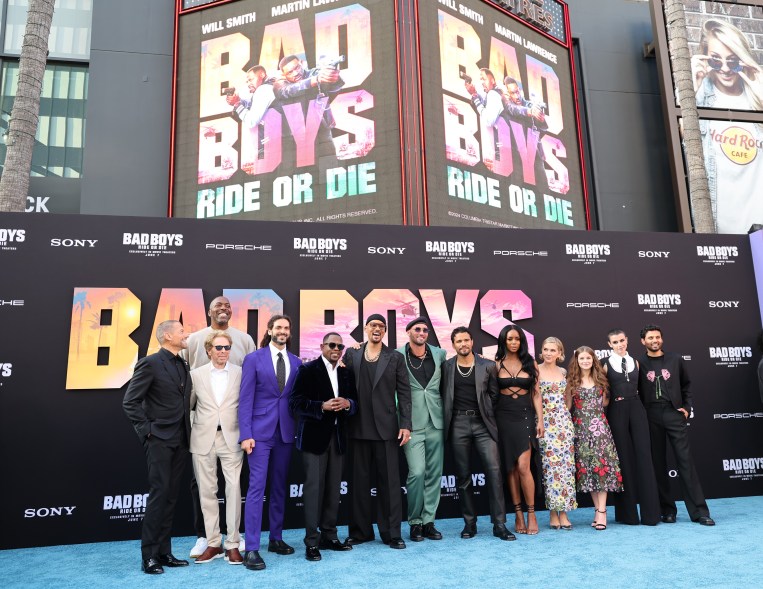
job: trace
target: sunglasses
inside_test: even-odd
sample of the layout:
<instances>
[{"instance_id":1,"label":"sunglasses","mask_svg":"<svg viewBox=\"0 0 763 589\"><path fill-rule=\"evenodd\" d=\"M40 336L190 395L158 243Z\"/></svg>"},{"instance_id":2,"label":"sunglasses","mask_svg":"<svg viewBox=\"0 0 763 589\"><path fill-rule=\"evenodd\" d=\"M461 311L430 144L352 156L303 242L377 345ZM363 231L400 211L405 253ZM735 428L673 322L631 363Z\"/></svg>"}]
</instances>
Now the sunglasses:
<instances>
[{"instance_id":1,"label":"sunglasses","mask_svg":"<svg viewBox=\"0 0 763 589\"><path fill-rule=\"evenodd\" d=\"M214 349L218 351L227 350L225 351L230 351L232 346L230 345L213 345Z\"/></svg>"},{"instance_id":2,"label":"sunglasses","mask_svg":"<svg viewBox=\"0 0 763 589\"><path fill-rule=\"evenodd\" d=\"M345 349L345 345L341 343L329 342L327 343L321 344L329 347L328 348L332 350L337 349L341 351Z\"/></svg>"},{"instance_id":3,"label":"sunglasses","mask_svg":"<svg viewBox=\"0 0 763 589\"><path fill-rule=\"evenodd\" d=\"M426 327L415 327L411 329L416 333L428 333L429 331L430 330Z\"/></svg>"},{"instance_id":4,"label":"sunglasses","mask_svg":"<svg viewBox=\"0 0 763 589\"><path fill-rule=\"evenodd\" d=\"M386 325L377 322L373 322L366 325L369 327L373 329L377 329L386 330Z\"/></svg>"},{"instance_id":5,"label":"sunglasses","mask_svg":"<svg viewBox=\"0 0 763 589\"><path fill-rule=\"evenodd\" d=\"M736 56L732 56L725 59L725 60L718 57L710 57L707 61L708 66L712 69L716 71L722 70L725 62L726 67L732 72L737 73L741 72L743 70L744 66Z\"/></svg>"}]
</instances>

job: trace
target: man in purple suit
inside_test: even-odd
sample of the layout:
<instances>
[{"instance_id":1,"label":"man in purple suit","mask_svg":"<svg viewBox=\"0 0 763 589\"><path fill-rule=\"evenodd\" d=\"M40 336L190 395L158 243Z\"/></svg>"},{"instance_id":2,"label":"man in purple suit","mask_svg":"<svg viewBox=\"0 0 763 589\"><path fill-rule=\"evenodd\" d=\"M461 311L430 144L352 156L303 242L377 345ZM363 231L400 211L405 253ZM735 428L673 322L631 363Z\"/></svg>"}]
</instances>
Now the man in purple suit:
<instances>
[{"instance_id":1,"label":"man in purple suit","mask_svg":"<svg viewBox=\"0 0 763 589\"><path fill-rule=\"evenodd\" d=\"M268 551L283 555L294 554L294 549L282 540L282 534L286 494L286 481L295 435L295 423L289 412L289 400L297 370L301 364L301 360L286 350L290 337L291 319L284 315L274 315L269 319L267 333L260 344L260 349L246 356L242 368L242 377L238 412L241 448L247 453L250 472L249 489L246 497L245 512L246 552L244 563L249 570L263 570L266 565L259 553L262 521L262 505L267 477L270 473L269 515L270 533Z\"/></svg>"}]
</instances>

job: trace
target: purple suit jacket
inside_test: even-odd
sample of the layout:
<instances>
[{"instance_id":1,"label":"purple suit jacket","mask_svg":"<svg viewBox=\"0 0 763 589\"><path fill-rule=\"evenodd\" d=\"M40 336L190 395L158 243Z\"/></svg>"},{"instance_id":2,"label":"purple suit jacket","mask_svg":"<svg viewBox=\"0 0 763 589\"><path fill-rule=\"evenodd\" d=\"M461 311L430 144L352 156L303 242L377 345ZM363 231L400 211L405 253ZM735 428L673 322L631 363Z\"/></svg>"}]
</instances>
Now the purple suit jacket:
<instances>
[{"instance_id":1,"label":"purple suit jacket","mask_svg":"<svg viewBox=\"0 0 763 589\"><path fill-rule=\"evenodd\" d=\"M297 371L302 363L300 359L287 351L290 367L289 377L283 391L279 392L276 376L269 347L265 347L246 355L242 368L242 376L238 411L240 434L239 442L248 439L253 439L257 442L271 439L275 432L276 426L280 424L281 439L285 443L294 443L295 435L295 422L289 412L289 401Z\"/></svg>"}]
</instances>

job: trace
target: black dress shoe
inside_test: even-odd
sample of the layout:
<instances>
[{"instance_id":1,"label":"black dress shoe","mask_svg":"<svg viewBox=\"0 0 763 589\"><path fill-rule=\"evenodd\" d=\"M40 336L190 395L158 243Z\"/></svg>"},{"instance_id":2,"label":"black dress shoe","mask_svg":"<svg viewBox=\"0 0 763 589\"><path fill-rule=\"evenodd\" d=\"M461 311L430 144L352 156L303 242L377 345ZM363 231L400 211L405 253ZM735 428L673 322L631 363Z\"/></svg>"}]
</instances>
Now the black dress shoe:
<instances>
[{"instance_id":1,"label":"black dress shoe","mask_svg":"<svg viewBox=\"0 0 763 589\"><path fill-rule=\"evenodd\" d=\"M311 561L320 561L322 557L318 548L314 546L306 546L306 560Z\"/></svg>"},{"instance_id":2,"label":"black dress shoe","mask_svg":"<svg viewBox=\"0 0 763 589\"><path fill-rule=\"evenodd\" d=\"M157 558L152 557L150 558L142 560L142 570L147 574L161 574L165 572L161 564Z\"/></svg>"},{"instance_id":3,"label":"black dress shoe","mask_svg":"<svg viewBox=\"0 0 763 589\"><path fill-rule=\"evenodd\" d=\"M244 560L244 565L247 569L252 570L262 570L266 568L266 564L259 554L259 552L255 550L251 550L246 552Z\"/></svg>"},{"instance_id":4,"label":"black dress shoe","mask_svg":"<svg viewBox=\"0 0 763 589\"><path fill-rule=\"evenodd\" d=\"M406 545L403 539L399 537L393 537L386 543L390 548L397 549L405 549Z\"/></svg>"},{"instance_id":5,"label":"black dress shoe","mask_svg":"<svg viewBox=\"0 0 763 589\"><path fill-rule=\"evenodd\" d=\"M268 546L268 552L274 552L280 555L289 555L295 552L294 548L285 543L283 540L270 540Z\"/></svg>"},{"instance_id":6,"label":"black dress shoe","mask_svg":"<svg viewBox=\"0 0 763 589\"><path fill-rule=\"evenodd\" d=\"M693 520L697 523L704 526L715 526L715 522L714 521L711 517L707 516L701 516L697 520Z\"/></svg>"},{"instance_id":7,"label":"black dress shoe","mask_svg":"<svg viewBox=\"0 0 763 589\"><path fill-rule=\"evenodd\" d=\"M372 538L368 539L358 538L350 536L345 541L345 545L350 546L350 547L362 544L370 541L374 539Z\"/></svg>"},{"instance_id":8,"label":"black dress shoe","mask_svg":"<svg viewBox=\"0 0 763 589\"><path fill-rule=\"evenodd\" d=\"M173 568L176 567L184 567L189 565L189 562L186 560L182 560L178 559L171 554L158 555L158 560L161 565Z\"/></svg>"},{"instance_id":9,"label":"black dress shoe","mask_svg":"<svg viewBox=\"0 0 763 589\"><path fill-rule=\"evenodd\" d=\"M460 534L461 539L468 539L472 538L476 535L477 531L476 525L472 525L466 524Z\"/></svg>"},{"instance_id":10,"label":"black dress shoe","mask_svg":"<svg viewBox=\"0 0 763 589\"><path fill-rule=\"evenodd\" d=\"M661 517L661 521L664 523L676 523L676 514L669 513L667 514L663 514Z\"/></svg>"},{"instance_id":11,"label":"black dress shoe","mask_svg":"<svg viewBox=\"0 0 763 589\"><path fill-rule=\"evenodd\" d=\"M435 527L433 522L431 522L423 525L423 533L426 538L432 540L442 540L442 535Z\"/></svg>"},{"instance_id":12,"label":"black dress shoe","mask_svg":"<svg viewBox=\"0 0 763 589\"><path fill-rule=\"evenodd\" d=\"M506 528L505 524L496 524L493 528L493 534L494 536L506 541L512 541L516 540L516 536Z\"/></svg>"},{"instance_id":13,"label":"black dress shoe","mask_svg":"<svg viewBox=\"0 0 763 589\"><path fill-rule=\"evenodd\" d=\"M335 551L347 551L352 550L352 545L345 543L340 542L338 539L322 539L319 544L319 549L325 549Z\"/></svg>"},{"instance_id":14,"label":"black dress shoe","mask_svg":"<svg viewBox=\"0 0 763 589\"><path fill-rule=\"evenodd\" d=\"M416 542L420 542L424 540L423 530L423 526L420 524L412 524L410 527L410 540Z\"/></svg>"}]
</instances>

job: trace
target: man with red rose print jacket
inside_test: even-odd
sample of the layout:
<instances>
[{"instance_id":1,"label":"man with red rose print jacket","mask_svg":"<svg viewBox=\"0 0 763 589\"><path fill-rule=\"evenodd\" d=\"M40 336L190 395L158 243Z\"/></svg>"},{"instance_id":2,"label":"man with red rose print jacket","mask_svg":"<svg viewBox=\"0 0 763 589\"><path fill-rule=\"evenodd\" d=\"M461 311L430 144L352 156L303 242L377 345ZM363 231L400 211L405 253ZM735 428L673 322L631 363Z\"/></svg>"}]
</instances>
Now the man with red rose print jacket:
<instances>
[{"instance_id":1,"label":"man with red rose print jacket","mask_svg":"<svg viewBox=\"0 0 763 589\"><path fill-rule=\"evenodd\" d=\"M706 526L712 526L716 524L710 516L691 455L688 433L688 420L691 410L690 379L681 356L675 353L665 353L662 349L663 344L661 327L647 324L641 331L641 343L646 347L646 354L639 360L639 393L646 408L650 432L652 457L657 481L663 523L676 523L677 508L671 496L666 455L666 436L670 443L675 457L684 500L691 520Z\"/></svg>"}]
</instances>

